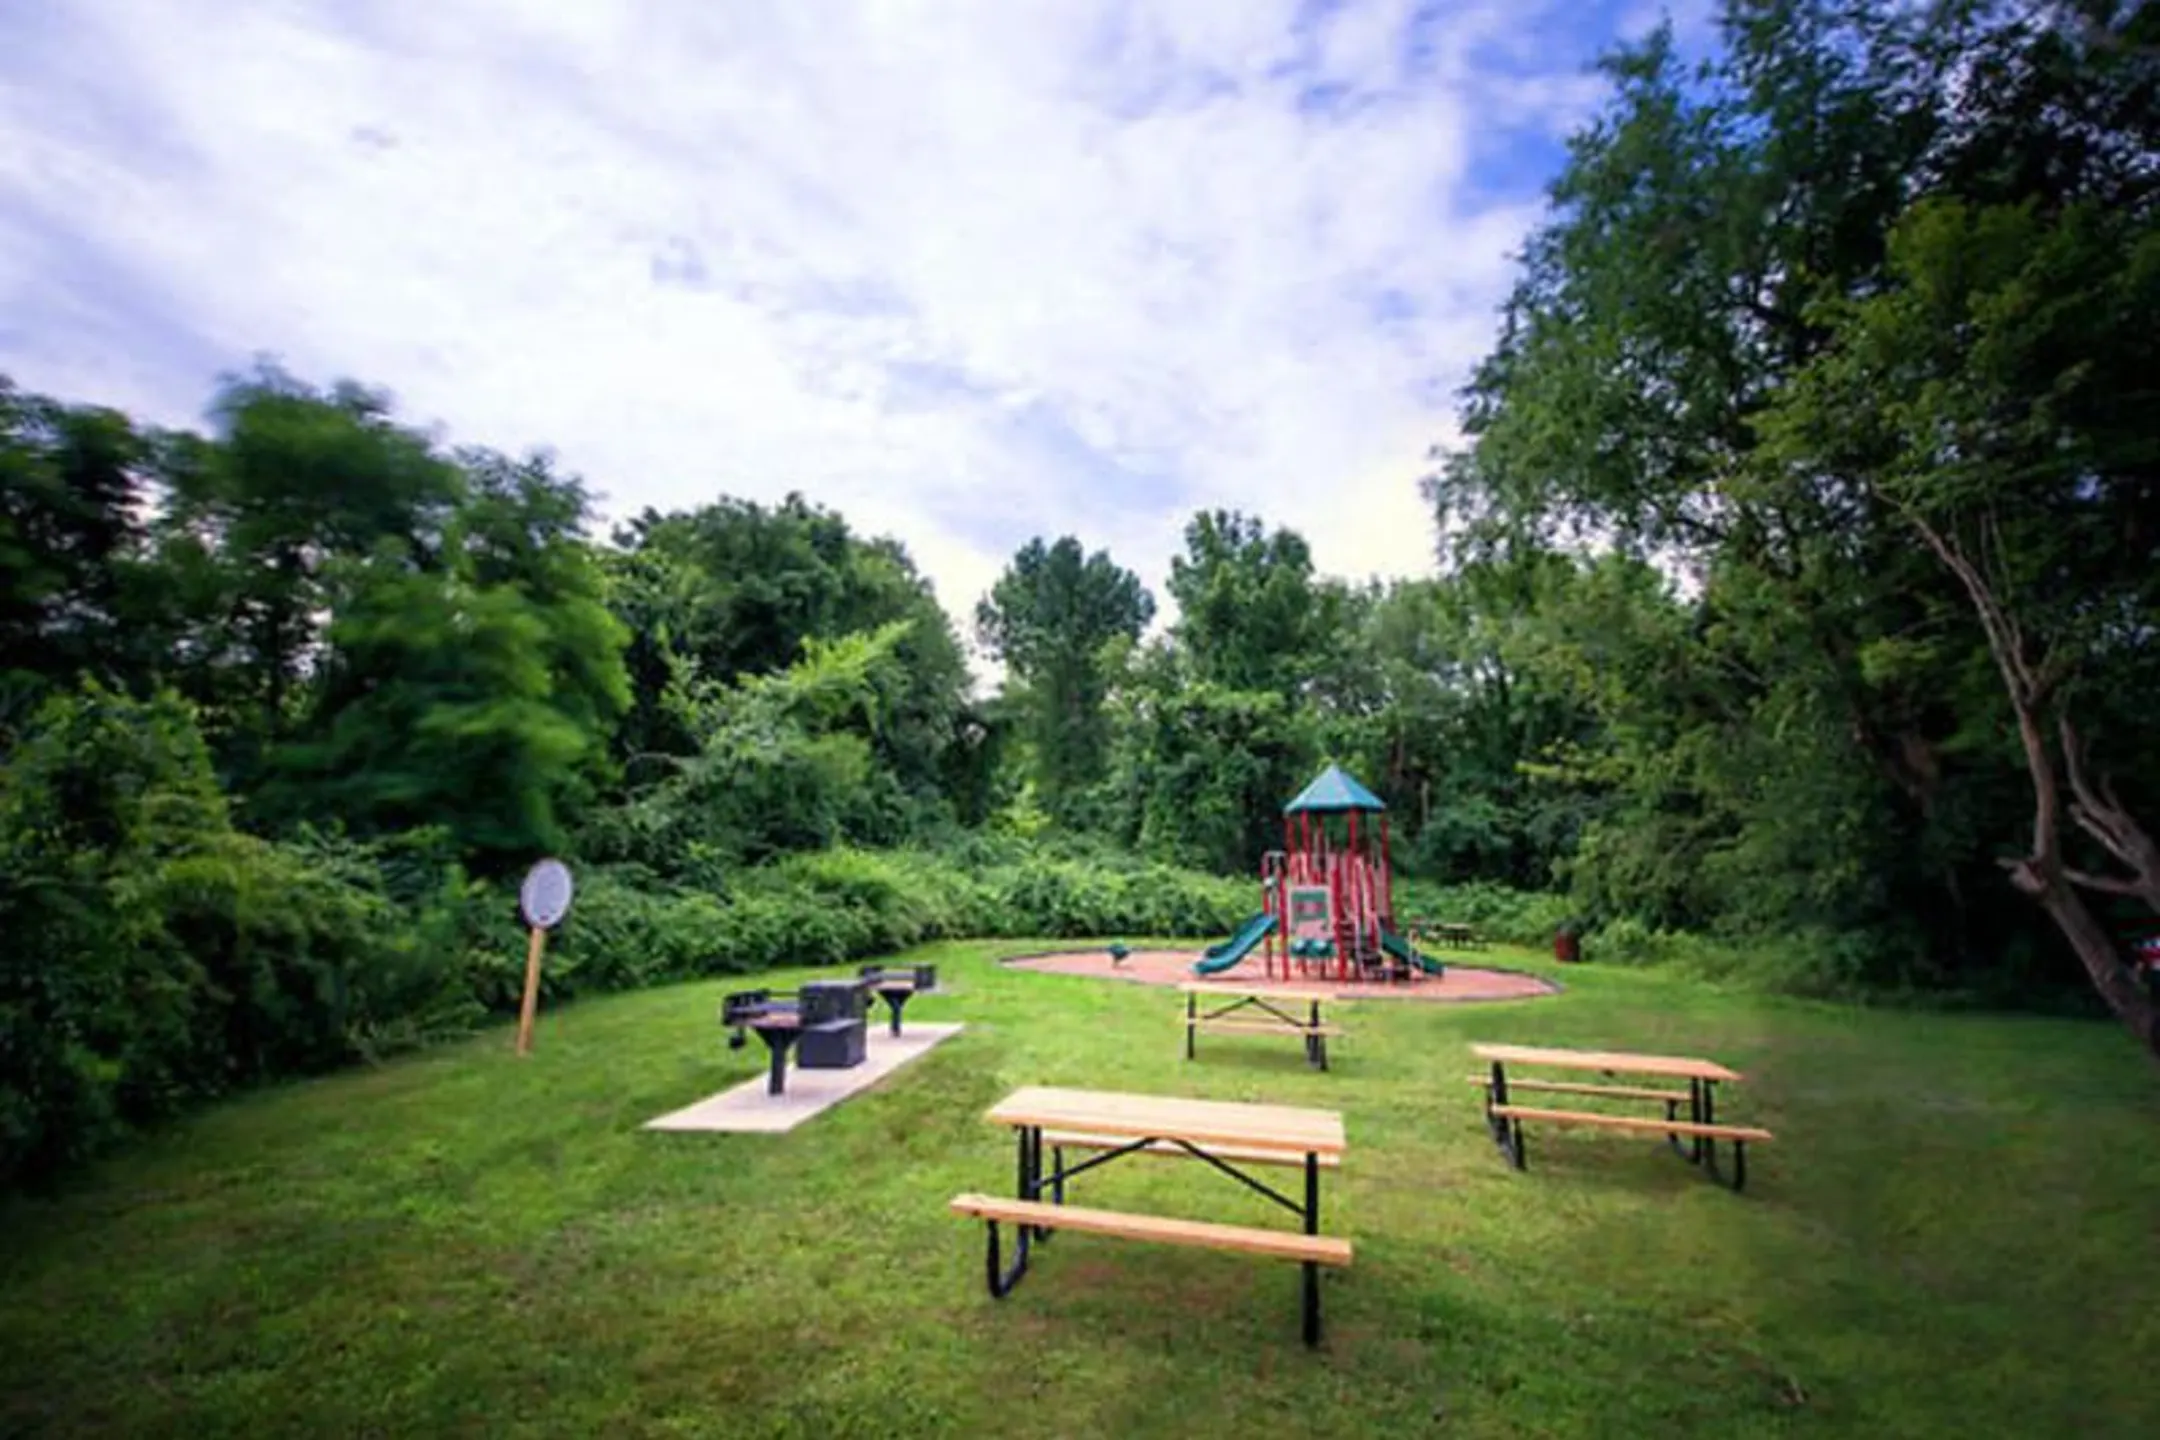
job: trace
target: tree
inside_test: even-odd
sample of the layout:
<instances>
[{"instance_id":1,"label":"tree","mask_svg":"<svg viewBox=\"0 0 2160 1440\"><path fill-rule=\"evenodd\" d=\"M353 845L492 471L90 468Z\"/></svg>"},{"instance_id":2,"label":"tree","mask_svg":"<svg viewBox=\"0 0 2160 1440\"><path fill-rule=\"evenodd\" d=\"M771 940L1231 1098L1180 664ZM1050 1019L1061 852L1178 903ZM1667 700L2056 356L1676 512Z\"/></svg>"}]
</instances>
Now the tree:
<instances>
[{"instance_id":1,"label":"tree","mask_svg":"<svg viewBox=\"0 0 2160 1440\"><path fill-rule=\"evenodd\" d=\"M1962 587L1996 669L2032 791L2033 818L2024 851L2002 861L2014 885L2050 915L2110 1008L2160 1058L2160 1014L2082 892L2135 896L2160 915L2160 849L2137 816L2139 792L2154 774L2154 728L2144 706L2160 677L2160 434L2152 425L2160 387L2160 225L2154 216L2080 200L2049 213L2036 203L1986 206L1937 199L1917 204L1893 234L1888 287L1819 308L1834 345L1803 371L1765 420L1765 466L1828 473L1892 510ZM2093 761L2091 736L2112 740L2118 760L2145 763L2125 792Z\"/></svg>"},{"instance_id":2,"label":"tree","mask_svg":"<svg viewBox=\"0 0 2160 1440\"><path fill-rule=\"evenodd\" d=\"M1537 889L1551 882L1553 862L1572 847L1583 818L1583 797L1539 768L1559 747L1588 739L1590 709L1568 686L1568 677L1542 668L1554 594L1573 564L1556 554L1538 553L1509 568L1478 562L1441 579L1394 582L1349 612L1359 618L1336 648L1374 687L1359 724L1346 728L1341 705L1329 704L1333 753L1359 757L1355 768L1393 808L1396 854L1407 868L1496 880Z\"/></svg>"},{"instance_id":3,"label":"tree","mask_svg":"<svg viewBox=\"0 0 2160 1440\"><path fill-rule=\"evenodd\" d=\"M1067 535L1047 547L1039 536L1018 550L975 613L979 641L1010 669L1012 698L1025 715L1024 732L1031 750L1030 768L1044 811L1065 822L1078 819L1080 795L1103 779L1110 735L1103 708L1108 686L1103 650L1115 641L1136 642L1154 615L1154 600L1133 573L1116 565L1105 550L1086 556L1078 539Z\"/></svg>"},{"instance_id":4,"label":"tree","mask_svg":"<svg viewBox=\"0 0 2160 1440\"><path fill-rule=\"evenodd\" d=\"M648 777L646 757L694 754L698 745L687 727L685 687L732 684L745 677L777 673L803 659L808 643L905 621L889 663L877 671L885 693L878 726L861 730L877 762L874 774L895 827L910 822L903 809L931 807L944 793L942 754L951 738L969 681L958 635L904 548L890 539L856 537L843 518L792 494L775 507L729 498L690 512L664 515L649 511L615 534L619 553L609 557L611 606L629 629L633 702L616 750L636 780Z\"/></svg>"},{"instance_id":5,"label":"tree","mask_svg":"<svg viewBox=\"0 0 2160 1440\"><path fill-rule=\"evenodd\" d=\"M911 622L896 621L869 632L805 641L803 657L782 671L696 687L687 717L698 748L688 757L655 757L661 776L597 818L583 838L596 860L634 862L661 876L718 886L737 865L758 863L790 850L818 848L872 834L877 827L874 754L863 734L876 731L887 689L878 675L892 666Z\"/></svg>"},{"instance_id":6,"label":"tree","mask_svg":"<svg viewBox=\"0 0 2160 1440\"><path fill-rule=\"evenodd\" d=\"M144 693L161 662L165 599L150 561L145 512L151 498L148 465L151 447L126 417L110 410L70 406L19 391L0 376L0 610L0 684L22 689L24 701L9 708L26 717L29 699L52 683L86 675Z\"/></svg>"},{"instance_id":7,"label":"tree","mask_svg":"<svg viewBox=\"0 0 2160 1440\"><path fill-rule=\"evenodd\" d=\"M1254 874L1264 851L1282 847L1282 806L1310 779L1316 755L1314 716L1279 694L1231 689L1193 676L1188 659L1179 648L1158 643L1141 650L1120 678L1115 699L1118 741L1112 783L1124 818L1118 832L1155 858L1226 874Z\"/></svg>"},{"instance_id":8,"label":"tree","mask_svg":"<svg viewBox=\"0 0 2160 1440\"><path fill-rule=\"evenodd\" d=\"M1174 635L1201 679L1232 689L1291 695L1311 676L1318 653L1336 632L1315 587L1310 551L1302 537L1289 530L1267 531L1259 519L1238 512L1217 510L1196 514L1185 528L1185 552L1173 558L1168 588L1180 608Z\"/></svg>"},{"instance_id":9,"label":"tree","mask_svg":"<svg viewBox=\"0 0 2160 1440\"><path fill-rule=\"evenodd\" d=\"M424 566L416 566L402 538L384 538L373 554L324 567L320 579L336 598L323 656L289 736L274 746L262 809L284 817L334 817L359 834L444 824L481 869L506 869L566 843L562 811L593 793L611 729L631 698L620 655L627 634L603 604L599 572L581 532L588 501L578 480L557 476L540 456L520 462L475 450L463 456L459 502Z\"/></svg>"},{"instance_id":10,"label":"tree","mask_svg":"<svg viewBox=\"0 0 2160 1440\"><path fill-rule=\"evenodd\" d=\"M268 751L289 735L306 703L306 686L322 655L323 632L340 603L331 576L358 561L422 574L441 570L444 544L464 487L455 465L424 435L396 424L388 396L346 381L321 392L268 365L224 383L211 406L215 432L206 442L171 446L164 478L170 493L157 525L160 549L185 599L186 619L178 639L184 691L211 712L206 722L225 772L247 790L262 771Z\"/></svg>"},{"instance_id":11,"label":"tree","mask_svg":"<svg viewBox=\"0 0 2160 1440\"><path fill-rule=\"evenodd\" d=\"M1723 9L1724 51L1697 73L1683 73L1663 36L1614 57L1615 103L1575 144L1550 223L1531 238L1499 343L1468 392L1469 448L1451 459L1430 490L1457 558L1554 543L1592 543L1651 558L1683 577L1690 593L1692 673L1674 690L1637 697L1679 724L1666 750L1702 761L1663 769L1668 814L1718 820L1689 827L1718 886L1703 898L1740 920L1734 901L1764 893L1721 863L1803 853L1809 836L1841 893L1790 888L1792 915L1886 938L1906 914L1925 924L1926 952L1895 964L1942 980L1983 974L2020 917L1996 907L1987 851L2011 822L2016 755L1984 741L1987 717L2002 701L1983 637L1952 622L1971 597L1890 496L1841 467L1774 455L1765 433L1795 382L1843 343L1834 307L1893 287L1892 233L1924 196L1996 205L2090 194L2118 207L2142 204L2152 189L2152 77L2140 58L2097 64L2045 16L1977 2L1876 10L1800 0L1736 0ZM1705 740L1722 729L1754 753L1746 774L1724 767ZM1843 783L1841 751L1864 758L1871 774ZM1863 413L1877 392L1854 390L1843 413Z\"/></svg>"}]
</instances>

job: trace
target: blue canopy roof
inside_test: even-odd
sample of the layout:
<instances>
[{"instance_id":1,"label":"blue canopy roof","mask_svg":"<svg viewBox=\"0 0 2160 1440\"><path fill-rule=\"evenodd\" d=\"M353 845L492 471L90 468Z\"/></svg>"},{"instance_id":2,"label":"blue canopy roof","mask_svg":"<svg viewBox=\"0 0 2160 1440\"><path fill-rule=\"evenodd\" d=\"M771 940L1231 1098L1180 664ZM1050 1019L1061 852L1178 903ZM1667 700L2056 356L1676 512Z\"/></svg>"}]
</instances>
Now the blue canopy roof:
<instances>
[{"instance_id":1,"label":"blue canopy roof","mask_svg":"<svg viewBox=\"0 0 2160 1440\"><path fill-rule=\"evenodd\" d=\"M1337 765L1331 764L1285 807L1285 813L1308 812L1339 812L1350 811L1383 812L1386 808L1383 802Z\"/></svg>"}]
</instances>

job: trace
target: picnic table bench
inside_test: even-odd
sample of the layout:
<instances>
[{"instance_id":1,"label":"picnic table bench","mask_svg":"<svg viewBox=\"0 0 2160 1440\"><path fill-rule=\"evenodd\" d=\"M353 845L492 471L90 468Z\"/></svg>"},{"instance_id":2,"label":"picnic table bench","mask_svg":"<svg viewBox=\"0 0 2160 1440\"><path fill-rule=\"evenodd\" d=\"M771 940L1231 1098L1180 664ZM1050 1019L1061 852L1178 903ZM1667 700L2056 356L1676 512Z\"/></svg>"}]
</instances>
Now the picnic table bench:
<instances>
[{"instance_id":1,"label":"picnic table bench","mask_svg":"<svg viewBox=\"0 0 2160 1440\"><path fill-rule=\"evenodd\" d=\"M1715 1116L1715 1084L1742 1080L1742 1075L1716 1062L1702 1058L1484 1043L1473 1043L1472 1053L1490 1064L1489 1074L1465 1077L1484 1088L1485 1118L1497 1144L1518 1170L1527 1169L1522 1124L1531 1121L1665 1135L1673 1150L1739 1192L1746 1180L1746 1144L1767 1142L1775 1137L1765 1128L1719 1123ZM1519 1093L1578 1095L1663 1104L1663 1117L1519 1105L1512 1098ZM1508 1065L1548 1067L1687 1082L1687 1089L1510 1076ZM1722 1138L1732 1147L1731 1177L1720 1174L1715 1143ZM1680 1103L1688 1104L1687 1119L1679 1119Z\"/></svg>"},{"instance_id":2,"label":"picnic table bench","mask_svg":"<svg viewBox=\"0 0 2160 1440\"><path fill-rule=\"evenodd\" d=\"M950 1210L987 1223L986 1275L991 1296L1004 1299L1028 1270L1031 1244L1044 1244L1059 1229L1137 1240L1209 1248L1296 1261L1302 1266L1302 1336L1308 1345L1317 1344L1320 1335L1319 1266L1346 1267L1353 1257L1350 1240L1320 1234L1320 1172L1338 1167L1346 1146L1340 1114L1316 1109L1048 1087L1026 1087L1012 1093L986 1113L987 1121L1012 1128L1017 1142L1017 1194L1011 1198L971 1192L953 1197ZM1093 1168L1133 1154L1197 1158L1290 1211L1302 1222L1299 1231L1067 1205L1067 1183ZM1240 1165L1297 1166L1304 1174L1302 1204L1242 1170ZM1009 1269L1001 1262L1000 1223L1014 1226L1015 1254ZM1066 1149L1094 1152L1068 1164ZM1052 1167L1044 1172L1044 1146L1052 1148Z\"/></svg>"},{"instance_id":3,"label":"picnic table bench","mask_svg":"<svg viewBox=\"0 0 2160 1440\"><path fill-rule=\"evenodd\" d=\"M1320 1070L1327 1070L1327 1037L1343 1035L1341 1027L1322 1021L1321 1005L1336 998L1331 991L1276 986L1242 987L1215 982L1182 982L1178 988L1186 997L1185 1013L1180 1017L1186 1031L1186 1059L1196 1059L1196 1035L1202 1030L1266 1034L1294 1034L1302 1037L1308 1062ZM1224 998L1231 1002L1203 1014L1199 1009L1201 996ZM1305 1014L1293 1013L1300 1004L1305 1007Z\"/></svg>"}]
</instances>

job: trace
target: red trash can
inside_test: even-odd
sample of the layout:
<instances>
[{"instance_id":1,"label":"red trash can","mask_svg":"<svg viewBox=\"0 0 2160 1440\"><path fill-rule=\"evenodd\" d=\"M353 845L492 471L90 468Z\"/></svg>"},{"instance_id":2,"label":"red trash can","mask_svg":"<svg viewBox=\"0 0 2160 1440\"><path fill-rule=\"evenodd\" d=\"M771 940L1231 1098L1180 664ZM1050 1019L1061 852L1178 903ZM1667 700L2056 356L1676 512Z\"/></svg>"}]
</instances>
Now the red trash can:
<instances>
[{"instance_id":1,"label":"red trash can","mask_svg":"<svg viewBox=\"0 0 2160 1440\"><path fill-rule=\"evenodd\" d=\"M1556 932L1554 939L1554 953L1557 960L1564 963L1575 963L1580 961L1580 943L1578 935L1571 930L1564 929Z\"/></svg>"}]
</instances>

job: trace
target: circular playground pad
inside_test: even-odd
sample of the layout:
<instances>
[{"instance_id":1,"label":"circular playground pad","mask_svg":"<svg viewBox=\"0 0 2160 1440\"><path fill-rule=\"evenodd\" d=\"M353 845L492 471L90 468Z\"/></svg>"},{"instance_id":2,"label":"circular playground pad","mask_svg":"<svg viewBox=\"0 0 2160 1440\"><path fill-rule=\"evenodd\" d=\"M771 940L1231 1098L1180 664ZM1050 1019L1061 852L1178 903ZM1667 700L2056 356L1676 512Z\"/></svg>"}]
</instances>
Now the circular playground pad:
<instances>
[{"instance_id":1,"label":"circular playground pad","mask_svg":"<svg viewBox=\"0 0 2160 1440\"><path fill-rule=\"evenodd\" d=\"M1202 956L1198 950L1134 950L1116 963L1106 948L1009 956L1000 963L1015 969L1113 979L1168 987L1188 982L1220 982L1227 991L1277 988L1325 992L1338 999L1392 999L1442 1002L1517 999L1558 993L1558 985L1525 973L1447 963L1444 976L1399 983L1344 981L1314 977L1269 978L1256 958L1216 976L1195 976L1191 965Z\"/></svg>"}]
</instances>

